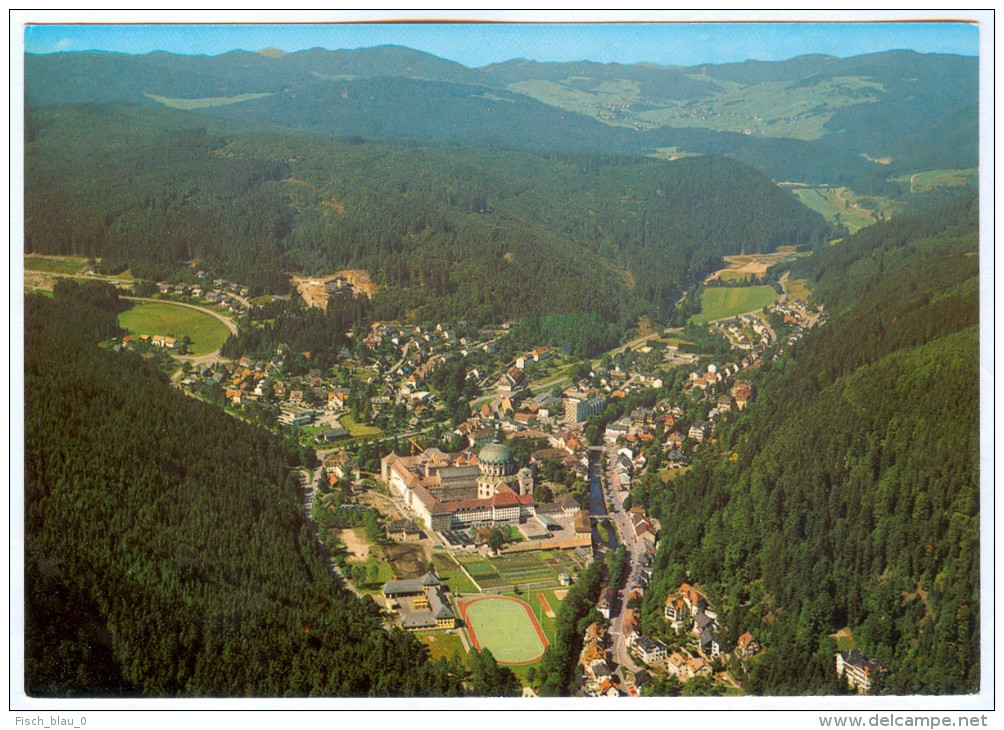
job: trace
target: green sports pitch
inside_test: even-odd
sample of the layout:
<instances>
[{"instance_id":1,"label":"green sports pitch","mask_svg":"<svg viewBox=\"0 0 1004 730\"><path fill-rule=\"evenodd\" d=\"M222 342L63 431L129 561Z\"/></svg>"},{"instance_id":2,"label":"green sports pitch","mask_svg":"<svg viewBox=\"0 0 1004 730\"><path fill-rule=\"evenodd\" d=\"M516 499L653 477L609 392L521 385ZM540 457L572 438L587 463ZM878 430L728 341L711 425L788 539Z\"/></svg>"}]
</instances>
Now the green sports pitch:
<instances>
[{"instance_id":1,"label":"green sports pitch","mask_svg":"<svg viewBox=\"0 0 1004 730\"><path fill-rule=\"evenodd\" d=\"M534 663L540 659L547 645L547 640L529 605L520 600L506 597L485 597L457 603L473 647L481 649L488 648L498 663L513 665Z\"/></svg>"}]
</instances>

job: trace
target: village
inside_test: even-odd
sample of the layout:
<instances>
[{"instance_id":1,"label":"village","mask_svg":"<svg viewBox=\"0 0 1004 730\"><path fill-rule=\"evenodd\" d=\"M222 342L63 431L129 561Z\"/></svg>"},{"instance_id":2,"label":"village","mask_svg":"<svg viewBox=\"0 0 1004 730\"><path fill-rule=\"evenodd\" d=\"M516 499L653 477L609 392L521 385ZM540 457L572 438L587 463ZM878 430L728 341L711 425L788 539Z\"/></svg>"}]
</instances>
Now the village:
<instances>
[{"instance_id":1,"label":"village","mask_svg":"<svg viewBox=\"0 0 1004 730\"><path fill-rule=\"evenodd\" d=\"M268 360L209 358L185 364L177 385L190 395L215 402L235 415L283 432L300 443L312 463L301 471L306 512L330 556L331 568L348 588L379 603L390 625L416 632L435 650L491 646L491 631L477 614L489 597L524 603L540 640L523 655L499 662L517 667L539 661L567 591L593 561L620 562L618 585L605 587L581 641L579 694L590 696L640 696L650 681L705 682L719 693L741 692L735 675L762 650L757 637L747 632L728 643L716 609L697 585L684 583L660 600L664 607L657 638L644 633L640 610L659 543L659 523L640 506L631 506L633 486L654 474L665 484L688 470L696 452L714 439L717 425L756 399L756 373L826 317L802 300L709 323L707 334L726 340L729 358L707 354L680 339L678 330L656 330L594 360L579 361L540 343L510 358L504 349L512 324L475 328L465 322L428 324L374 323L359 341L341 348L333 367L312 367L315 353L294 351L280 343ZM248 305L239 285L207 280L207 287L159 287L160 295L201 300L239 314ZM870 672L882 670L862 657L840 654L836 666L853 687L866 691ZM465 406L449 408L437 370L463 362ZM132 348L142 343L165 349L180 349L181 341L164 335L128 336L115 348ZM328 294L351 295L351 287L336 279Z\"/></svg>"}]
</instances>

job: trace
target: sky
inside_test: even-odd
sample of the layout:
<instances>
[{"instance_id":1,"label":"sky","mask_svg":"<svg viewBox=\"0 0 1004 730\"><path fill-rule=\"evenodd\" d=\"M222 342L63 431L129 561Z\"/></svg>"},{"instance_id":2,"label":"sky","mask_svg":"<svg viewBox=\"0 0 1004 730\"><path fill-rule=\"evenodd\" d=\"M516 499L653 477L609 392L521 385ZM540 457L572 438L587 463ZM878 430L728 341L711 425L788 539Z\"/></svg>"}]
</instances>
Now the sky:
<instances>
[{"instance_id":1,"label":"sky","mask_svg":"<svg viewBox=\"0 0 1004 730\"><path fill-rule=\"evenodd\" d=\"M736 62L749 59L777 61L812 52L844 57L885 50L900 49L976 56L979 52L979 29L975 23L959 22L640 22L514 23L512 14L484 14L480 18L501 18L510 22L443 23L359 22L221 24L135 23L121 26L100 22L102 18L121 20L123 15L87 15L78 19L96 24L69 24L65 16L39 16L52 25L32 24L36 17L25 18L23 39L27 53L97 50L141 54L159 50L185 54L215 55L236 49L252 51L275 47L287 52L312 48L350 49L387 44L409 46L474 68L514 58L548 61L646 62L665 65ZM221 19L189 12L155 17L156 21ZM665 14L638 17L676 20L680 17ZM552 14L531 18L563 19ZM354 16L327 16L336 20ZM610 17L593 14L589 19ZM274 21L277 16L261 16Z\"/></svg>"}]
</instances>

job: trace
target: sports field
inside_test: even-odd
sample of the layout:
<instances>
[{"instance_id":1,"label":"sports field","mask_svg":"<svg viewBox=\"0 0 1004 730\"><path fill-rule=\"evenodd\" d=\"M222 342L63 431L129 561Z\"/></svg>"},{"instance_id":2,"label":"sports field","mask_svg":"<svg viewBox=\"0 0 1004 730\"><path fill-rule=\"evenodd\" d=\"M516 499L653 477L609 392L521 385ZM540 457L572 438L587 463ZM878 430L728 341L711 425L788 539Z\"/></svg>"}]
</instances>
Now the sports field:
<instances>
[{"instance_id":1,"label":"sports field","mask_svg":"<svg viewBox=\"0 0 1004 730\"><path fill-rule=\"evenodd\" d=\"M702 311L690 318L690 324L702 324L712 321L731 317L744 313L758 310L775 302L777 295L774 289L770 286L754 286L750 287L708 287L703 291L701 299Z\"/></svg>"},{"instance_id":2,"label":"sports field","mask_svg":"<svg viewBox=\"0 0 1004 730\"><path fill-rule=\"evenodd\" d=\"M547 640L529 605L518 599L507 597L483 597L458 602L458 607L472 645L478 649L486 648L490 650L498 663L511 665L530 664L539 660L548 644Z\"/></svg>"},{"instance_id":3,"label":"sports field","mask_svg":"<svg viewBox=\"0 0 1004 730\"><path fill-rule=\"evenodd\" d=\"M167 303L155 302L140 302L118 315L119 326L134 335L145 334L150 336L161 335L174 337L180 340L186 336L190 337L189 353L193 355L204 355L218 350L226 340L230 333L226 326L215 317L190 308Z\"/></svg>"}]
</instances>

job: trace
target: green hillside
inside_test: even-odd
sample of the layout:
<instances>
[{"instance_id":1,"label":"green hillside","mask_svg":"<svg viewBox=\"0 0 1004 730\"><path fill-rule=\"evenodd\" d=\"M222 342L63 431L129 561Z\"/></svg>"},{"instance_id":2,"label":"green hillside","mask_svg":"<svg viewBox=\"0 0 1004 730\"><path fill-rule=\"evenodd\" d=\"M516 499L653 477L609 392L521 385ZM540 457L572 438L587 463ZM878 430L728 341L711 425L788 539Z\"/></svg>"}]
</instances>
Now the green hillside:
<instances>
[{"instance_id":1,"label":"green hillside","mask_svg":"<svg viewBox=\"0 0 1004 730\"><path fill-rule=\"evenodd\" d=\"M449 145L385 145L307 137L222 134L190 127L194 118L180 111L128 106L83 106L31 112L26 157L26 243L29 253L94 255L128 263L137 278L191 277L190 260L261 292L286 293L290 271L318 274L351 267L367 269L382 291L373 302L382 317L399 317L416 310L422 318L448 317L483 322L569 312L592 312L623 327L645 312L661 317L686 288L717 266L722 254L772 251L782 245L818 245L832 236L827 223L751 167L727 158L701 157L669 162L624 157L540 154ZM258 100L221 108L248 107Z\"/></svg>"},{"instance_id":2,"label":"green hillside","mask_svg":"<svg viewBox=\"0 0 1004 730\"><path fill-rule=\"evenodd\" d=\"M831 314L830 321L806 336L756 380L757 402L719 429L719 443L704 450L690 471L663 488L636 488L635 502L647 504L663 525L651 588L645 595L645 622L660 622L664 596L686 579L706 587L727 627L726 645L749 629L766 648L746 673L737 668L746 689L755 694L813 694L846 691L834 672L835 631L849 625L857 647L889 668L879 691L901 694L953 694L977 692L980 680L979 507L979 379L977 218L975 200L971 197L922 216L880 223L793 265L793 274L815 281L814 296Z\"/></svg>"},{"instance_id":3,"label":"green hillside","mask_svg":"<svg viewBox=\"0 0 1004 730\"><path fill-rule=\"evenodd\" d=\"M336 582L304 521L301 488L291 469L300 464L300 454L276 437L172 388L137 356L97 348L94 342L117 332L115 292L109 286L58 284L54 300L32 295L26 299L25 417L25 687L33 697L364 697L462 695L464 669L449 660L430 661L427 648L410 633L385 631L376 605L356 599Z\"/></svg>"}]
</instances>

